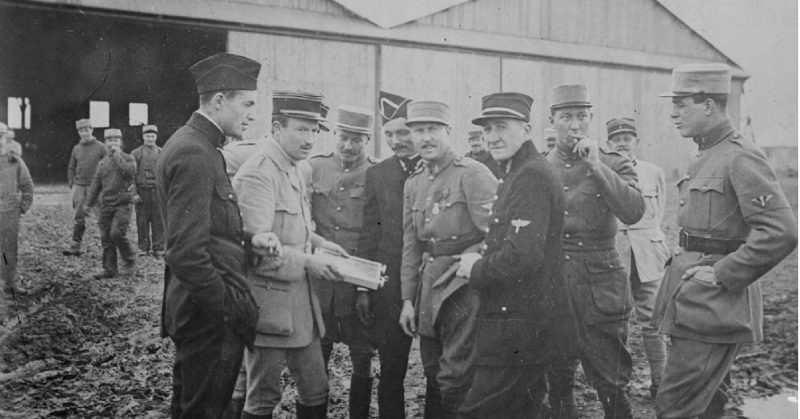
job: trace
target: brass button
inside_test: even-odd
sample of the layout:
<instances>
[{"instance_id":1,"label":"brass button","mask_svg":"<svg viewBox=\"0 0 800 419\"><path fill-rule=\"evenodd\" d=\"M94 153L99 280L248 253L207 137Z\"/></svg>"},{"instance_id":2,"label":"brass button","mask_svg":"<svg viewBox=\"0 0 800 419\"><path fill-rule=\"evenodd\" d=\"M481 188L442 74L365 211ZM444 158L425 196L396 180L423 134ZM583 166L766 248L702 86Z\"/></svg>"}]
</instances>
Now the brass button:
<instances>
[{"instance_id":1,"label":"brass button","mask_svg":"<svg viewBox=\"0 0 800 419\"><path fill-rule=\"evenodd\" d=\"M337 231L341 229L340 228L338 225L333 228Z\"/></svg>"},{"instance_id":2,"label":"brass button","mask_svg":"<svg viewBox=\"0 0 800 419\"><path fill-rule=\"evenodd\" d=\"M568 255L566 255L564 256L565 260L569 260L572 258Z\"/></svg>"},{"instance_id":3,"label":"brass button","mask_svg":"<svg viewBox=\"0 0 800 419\"><path fill-rule=\"evenodd\" d=\"M229 194L228 197L229 199L233 199L233 194Z\"/></svg>"},{"instance_id":4,"label":"brass button","mask_svg":"<svg viewBox=\"0 0 800 419\"><path fill-rule=\"evenodd\" d=\"M684 200L680 200L679 203L680 206L684 206L685 205L685 201Z\"/></svg>"},{"instance_id":5,"label":"brass button","mask_svg":"<svg viewBox=\"0 0 800 419\"><path fill-rule=\"evenodd\" d=\"M601 197L601 194L596 194L596 197L599 198Z\"/></svg>"},{"instance_id":6,"label":"brass button","mask_svg":"<svg viewBox=\"0 0 800 419\"><path fill-rule=\"evenodd\" d=\"M563 188L566 192L567 190L568 192L569 188L568 186L564 186Z\"/></svg>"},{"instance_id":7,"label":"brass button","mask_svg":"<svg viewBox=\"0 0 800 419\"><path fill-rule=\"evenodd\" d=\"M340 191L344 191L346 189L344 187L340 187L339 189Z\"/></svg>"},{"instance_id":8,"label":"brass button","mask_svg":"<svg viewBox=\"0 0 800 419\"><path fill-rule=\"evenodd\" d=\"M494 195L492 199L495 200L497 200L499 198L498 195Z\"/></svg>"},{"instance_id":9,"label":"brass button","mask_svg":"<svg viewBox=\"0 0 800 419\"><path fill-rule=\"evenodd\" d=\"M507 311L507 307L506 306L502 306L501 309L502 312L506 312Z\"/></svg>"},{"instance_id":10,"label":"brass button","mask_svg":"<svg viewBox=\"0 0 800 419\"><path fill-rule=\"evenodd\" d=\"M351 171L349 170L351 169L348 168L344 169L344 171L345 173L349 173Z\"/></svg>"},{"instance_id":11,"label":"brass button","mask_svg":"<svg viewBox=\"0 0 800 419\"><path fill-rule=\"evenodd\" d=\"M564 215L569 215L568 211L564 211Z\"/></svg>"},{"instance_id":12,"label":"brass button","mask_svg":"<svg viewBox=\"0 0 800 419\"><path fill-rule=\"evenodd\" d=\"M583 246L583 242L581 241L580 240L577 244L579 245L577 246Z\"/></svg>"},{"instance_id":13,"label":"brass button","mask_svg":"<svg viewBox=\"0 0 800 419\"><path fill-rule=\"evenodd\" d=\"M335 209L338 211L342 211L342 207L340 206Z\"/></svg>"},{"instance_id":14,"label":"brass button","mask_svg":"<svg viewBox=\"0 0 800 419\"><path fill-rule=\"evenodd\" d=\"M565 233L564 236L564 237L568 239L572 236L568 233Z\"/></svg>"},{"instance_id":15,"label":"brass button","mask_svg":"<svg viewBox=\"0 0 800 419\"><path fill-rule=\"evenodd\" d=\"M494 218L494 223L499 223L499 218Z\"/></svg>"},{"instance_id":16,"label":"brass button","mask_svg":"<svg viewBox=\"0 0 800 419\"><path fill-rule=\"evenodd\" d=\"M570 164L565 164L566 169L567 168L571 168L573 166Z\"/></svg>"},{"instance_id":17,"label":"brass button","mask_svg":"<svg viewBox=\"0 0 800 419\"><path fill-rule=\"evenodd\" d=\"M424 221L427 223L428 223L432 220L431 219L426 217Z\"/></svg>"}]
</instances>

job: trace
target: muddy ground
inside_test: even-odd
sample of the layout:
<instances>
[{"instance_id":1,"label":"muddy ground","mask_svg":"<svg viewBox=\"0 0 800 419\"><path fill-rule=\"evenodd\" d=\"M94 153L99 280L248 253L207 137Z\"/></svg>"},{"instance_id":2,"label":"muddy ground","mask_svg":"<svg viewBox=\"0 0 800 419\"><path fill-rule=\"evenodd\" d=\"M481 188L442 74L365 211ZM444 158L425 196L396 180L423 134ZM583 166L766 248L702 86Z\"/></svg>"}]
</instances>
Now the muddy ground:
<instances>
[{"instance_id":1,"label":"muddy ground","mask_svg":"<svg viewBox=\"0 0 800 419\"><path fill-rule=\"evenodd\" d=\"M34 207L23 219L20 249L19 279L32 293L17 300L15 316L0 328L0 418L70 417L159 418L168 417L173 349L171 341L159 338L159 317L163 262L149 257L140 258L138 275L129 279L93 280L91 275L100 271L100 250L96 224L90 220L85 242L86 251L81 258L62 256L61 251L68 242L71 231L71 210L66 186L37 186ZM733 403L739 403L745 398L770 396L785 388L797 389L797 257L796 252L763 278L765 317L765 341L745 347L733 368ZM638 330L633 327L630 342L635 360L635 378L630 389L637 417L654 417L647 389L649 382ZM347 393L349 370L345 348L338 347L333 359L329 416L337 418L347 418ZM424 408L424 385L418 351L415 344L406 385L406 412L411 417L420 417ZM590 418L603 417L599 404L581 376L578 403L583 416ZM292 417L294 391L287 377L284 403L275 417ZM786 178L782 183L797 212L797 178ZM674 196L670 196L667 235L675 245ZM376 395L373 395L373 414L377 414ZM130 238L135 242L135 229L132 224ZM730 412L734 418L737 410L732 402Z\"/></svg>"}]
</instances>

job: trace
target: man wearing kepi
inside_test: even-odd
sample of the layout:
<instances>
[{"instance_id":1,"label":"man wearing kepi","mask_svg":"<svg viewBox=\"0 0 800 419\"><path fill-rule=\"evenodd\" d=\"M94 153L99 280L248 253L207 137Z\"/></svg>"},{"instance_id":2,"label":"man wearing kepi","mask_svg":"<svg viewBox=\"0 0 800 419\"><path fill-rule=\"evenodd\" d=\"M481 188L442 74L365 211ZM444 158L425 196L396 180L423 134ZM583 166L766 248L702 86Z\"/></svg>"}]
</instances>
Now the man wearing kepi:
<instances>
[{"instance_id":1,"label":"man wearing kepi","mask_svg":"<svg viewBox=\"0 0 800 419\"><path fill-rule=\"evenodd\" d=\"M156 125L145 125L142 129L143 145L133 150L131 154L136 161L137 168L136 179L136 185L137 195L134 200L136 204L136 212L138 239L138 246L143 257L151 250L154 257L160 257L164 247L162 219L157 202L156 185L156 168L161 148L156 145L158 130Z\"/></svg>"},{"instance_id":2,"label":"man wearing kepi","mask_svg":"<svg viewBox=\"0 0 800 419\"><path fill-rule=\"evenodd\" d=\"M374 120L373 112L366 109L350 106L340 106L336 111L334 126L336 144L334 152L310 158L310 164L312 169L311 194L312 217L319 235L340 245L350 254L357 254L358 238L363 222L365 171L374 164L372 158L367 156L366 146L371 138ZM326 368L335 342L343 342L348 346L352 367L349 401L349 418L368 418L371 398L371 358L375 351L369 341L366 330L366 318L359 319L356 310L356 299L367 298L367 289L357 289L351 284L320 281L315 284L320 302L326 333L322 340L322 350Z\"/></svg>"},{"instance_id":3,"label":"man wearing kepi","mask_svg":"<svg viewBox=\"0 0 800 419\"><path fill-rule=\"evenodd\" d=\"M311 174L308 162L322 119L320 112L323 96L309 93L274 91L271 137L266 138L261 151L244 163L234 178L233 185L239 197L245 231L254 234L275 234L283 248L282 254L257 259L248 273L248 281L260 309L254 350L246 352L247 392L242 419L271 418L274 409L281 401L281 374L285 362L297 386L298 396L296 410L298 419L327 417L328 380L321 350L321 337L325 335L325 327L313 279L337 281L343 279L336 268L320 256L310 253L317 248L348 255L342 247L314 233L306 186Z\"/></svg>"},{"instance_id":4,"label":"man wearing kepi","mask_svg":"<svg viewBox=\"0 0 800 419\"><path fill-rule=\"evenodd\" d=\"M750 141L736 131L727 113L727 100L731 85L731 69L725 64L687 64L673 70L671 91L662 95L672 98L671 118L681 136L693 139L700 149L689 164L687 175L678 183L679 195L678 222L680 229L679 242L681 249L674 255L658 294L653 320L660 332L669 336L666 367L656 399L656 411L660 418L717 417L722 411L727 398L721 385L742 344L762 341L762 302L759 278L793 251L797 242L797 226L791 208L764 154Z\"/></svg>"},{"instance_id":5,"label":"man wearing kepi","mask_svg":"<svg viewBox=\"0 0 800 419\"><path fill-rule=\"evenodd\" d=\"M171 337L175 345L175 355L172 412L172 418L218 418L230 400L245 345L252 346L258 310L246 282L246 250L264 249L271 245L270 234L250 235L243 232L237 200L225 171L224 161L218 150L227 136L241 135L242 125L253 121L252 113L260 64L248 58L220 52L193 65L190 71L195 80L199 97L199 107L184 126L178 129L164 145L156 171L159 203L165 221L166 245L165 289L162 310L162 334Z\"/></svg>"},{"instance_id":6,"label":"man wearing kepi","mask_svg":"<svg viewBox=\"0 0 800 419\"><path fill-rule=\"evenodd\" d=\"M81 256L81 244L86 228L85 220L87 215L86 201L88 196L88 190L94 178L99 162L107 155L107 149L100 141L96 140L92 133L92 125L90 119L81 119L76 121L76 127L81 141L73 147L68 166L68 181L72 194L72 205L74 212L74 222L71 247L63 251L64 255Z\"/></svg>"},{"instance_id":7,"label":"man wearing kepi","mask_svg":"<svg viewBox=\"0 0 800 419\"><path fill-rule=\"evenodd\" d=\"M487 166L495 177L499 177L499 166L497 161L493 158L491 153L485 148L486 143L482 131L476 130L468 133L468 143L470 147L470 151L465 154L465 157L468 157L480 162Z\"/></svg>"},{"instance_id":8,"label":"man wearing kepi","mask_svg":"<svg viewBox=\"0 0 800 419\"><path fill-rule=\"evenodd\" d=\"M454 276L455 255L478 251L491 218L491 208L498 181L484 165L471 159L460 157L452 150L450 110L446 104L433 101L413 101L408 106L408 124L425 165L408 179L405 186L403 213L404 237L402 268L401 274L403 306L399 322L408 335L420 334L420 351L427 383L425 418L454 417L469 387L471 363L469 357L472 350L477 302L477 293L468 286L466 278Z\"/></svg>"},{"instance_id":9,"label":"man wearing kepi","mask_svg":"<svg viewBox=\"0 0 800 419\"><path fill-rule=\"evenodd\" d=\"M645 206L636 182L637 178L631 161L619 153L599 148L596 142L587 136L592 116L588 87L581 85L563 85L550 90L551 117L550 121L557 134L557 147L545 157L554 166L562 181L565 198L564 224L562 237L564 275L587 343L579 358L591 384L595 387L607 418L631 418L632 414L626 391L632 372L632 360L626 345L632 302L628 282L621 259L615 247L617 219L626 224L634 224L642 218ZM573 394L575 363L557 363L550 374L550 401L554 410L563 417L577 417Z\"/></svg>"},{"instance_id":10,"label":"man wearing kepi","mask_svg":"<svg viewBox=\"0 0 800 419\"><path fill-rule=\"evenodd\" d=\"M99 200L100 206L98 223L102 248L103 249L102 262L103 271L95 275L94 279L111 278L118 274L117 251L123 260L123 274L128 275L132 274L135 266L136 256L127 238L127 234L131 216L131 205L133 201L134 178L136 173L136 164L133 157L122 152L122 134L120 129L111 128L104 131L105 144L108 149L108 155L101 160L90 188L87 199L86 207L93 207Z\"/></svg>"},{"instance_id":11,"label":"man wearing kepi","mask_svg":"<svg viewBox=\"0 0 800 419\"><path fill-rule=\"evenodd\" d=\"M661 378L665 362L666 351L663 337L650 323L655 298L662 280L666 262L670 256L663 231L660 226L663 218L666 202L665 176L663 170L652 163L636 158L640 141L636 131L636 121L630 117L613 118L606 123L608 136L607 143L610 149L630 158L637 174L638 184L645 202L645 212L641 220L634 225L618 224L617 248L624 262L631 286L635 307L635 320L641 327L644 351L650 367L651 395L655 397Z\"/></svg>"},{"instance_id":12,"label":"man wearing kepi","mask_svg":"<svg viewBox=\"0 0 800 419\"><path fill-rule=\"evenodd\" d=\"M554 329L575 329L574 318L568 310L568 295L561 271L561 235L563 219L563 194L559 177L553 168L538 151L531 140L530 109L534 99L524 94L508 92L484 96L482 113L471 122L483 127L483 133L493 157L500 163L501 179L491 210L494 217L489 224L484 255L467 253L461 255L457 275L469 278L469 286L478 291L479 303L475 333L474 370L471 385L458 415L465 418L539 418L541 403L546 391L545 376L546 366L556 352L566 353L577 341L560 340Z\"/></svg>"},{"instance_id":13,"label":"man wearing kepi","mask_svg":"<svg viewBox=\"0 0 800 419\"><path fill-rule=\"evenodd\" d=\"M421 159L406 123L408 99L384 91L380 93L379 111L383 122L382 130L384 139L394 155L367 169L364 192L365 198L363 224L358 245L358 256L383 263L387 268L385 274L389 279L382 288L365 294L360 292L357 304L358 315L367 321L369 334L378 350L380 365L380 378L378 388L378 398L379 414L382 419L405 419L404 384L412 338L404 333L398 322L402 306L400 272L403 243L403 188L406 180L419 166Z\"/></svg>"}]
</instances>

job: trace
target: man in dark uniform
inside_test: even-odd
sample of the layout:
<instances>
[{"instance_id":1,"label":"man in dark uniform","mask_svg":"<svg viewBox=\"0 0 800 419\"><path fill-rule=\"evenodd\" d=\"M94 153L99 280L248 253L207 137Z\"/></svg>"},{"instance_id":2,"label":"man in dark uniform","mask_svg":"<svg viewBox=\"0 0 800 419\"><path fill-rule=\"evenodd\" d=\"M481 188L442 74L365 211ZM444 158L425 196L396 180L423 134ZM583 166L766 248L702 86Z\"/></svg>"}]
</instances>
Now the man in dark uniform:
<instances>
[{"instance_id":1,"label":"man in dark uniform","mask_svg":"<svg viewBox=\"0 0 800 419\"><path fill-rule=\"evenodd\" d=\"M143 145L132 151L131 155L136 161L137 166L136 181L136 188L137 196L135 197L138 240L138 246L143 257L152 249L152 256L159 258L164 248L163 228L162 219L157 202L156 188L156 168L161 148L156 145L158 130L156 125L146 125L142 129Z\"/></svg>"},{"instance_id":2,"label":"man in dark uniform","mask_svg":"<svg viewBox=\"0 0 800 419\"><path fill-rule=\"evenodd\" d=\"M420 353L428 385L425 414L427 418L454 417L470 385L470 355L474 338L475 315L477 308L477 293L467 285L467 278L454 276L455 255L478 251L491 218L491 208L498 181L484 165L471 159L456 156L451 145L449 108L445 103L430 101L414 101L408 105L408 124L425 165L408 179L405 186L403 212L404 240L401 279L403 306L399 322L409 336L420 334Z\"/></svg>"},{"instance_id":3,"label":"man in dark uniform","mask_svg":"<svg viewBox=\"0 0 800 419\"><path fill-rule=\"evenodd\" d=\"M402 212L403 206L403 188L407 177L417 169L421 160L406 123L408 99L385 92L381 92L379 108L383 123L382 130L384 139L394 155L367 169L365 178L363 225L358 244L358 256L385 264L388 281L381 289L367 293L359 293L357 297L357 314L370 325L368 333L378 349L381 373L378 388L378 398L379 414L382 419L405 419L404 384L412 338L404 333L399 323L402 302L400 290L400 269L402 256L403 238Z\"/></svg>"},{"instance_id":4,"label":"man in dark uniform","mask_svg":"<svg viewBox=\"0 0 800 419\"><path fill-rule=\"evenodd\" d=\"M574 317L562 309L569 307L567 290L561 271L561 235L563 219L563 194L559 177L553 168L539 153L531 140L530 108L533 102L531 97L520 93L506 92L484 96L482 114L471 122L481 125L492 155L500 164L502 176L492 210L495 216L487 229L485 254L469 253L461 255L458 275L469 278L469 286L478 291L479 299L473 360L475 366L471 386L459 410L460 418L539 418L539 411L546 387L544 380L547 364L555 352L568 352L568 345L577 343L558 339L553 331L570 327L574 331Z\"/></svg>"},{"instance_id":5,"label":"man in dark uniform","mask_svg":"<svg viewBox=\"0 0 800 419\"><path fill-rule=\"evenodd\" d=\"M89 190L86 204L89 209L99 201L100 207L98 223L103 254L102 259L103 272L94 275L94 279L111 278L117 275L117 249L123 261L123 274L130 275L134 270L136 259L135 254L127 238L127 234L131 216L131 204L133 200L134 179L136 172L136 163L133 157L128 154L122 152L122 133L120 129L111 128L104 131L104 137L108 153L100 162Z\"/></svg>"},{"instance_id":6,"label":"man in dark uniform","mask_svg":"<svg viewBox=\"0 0 800 419\"><path fill-rule=\"evenodd\" d=\"M340 245L350 254L357 254L358 240L363 218L365 175L367 169L375 163L367 154L366 147L371 138L374 121L373 111L351 106L339 106L336 114L335 129L336 147L334 152L313 157L309 161L312 169L311 192L312 219L316 226L316 232L324 238ZM348 346L352 367L349 401L349 417L353 419L366 419L369 415L371 392L371 359L375 351L369 341L366 330L366 324L359 319L356 312L356 286L342 282L317 281L315 289L319 298L326 332L322 339L322 350L326 368L335 342L343 342ZM366 289L359 288L358 293L367 293Z\"/></svg>"},{"instance_id":7,"label":"man in dark uniform","mask_svg":"<svg viewBox=\"0 0 800 419\"><path fill-rule=\"evenodd\" d=\"M239 136L243 126L253 121L252 115L260 63L234 54L220 53L202 60L190 68L200 96L199 107L184 126L177 130L165 144L156 172L159 203L165 221L166 241L165 291L162 312L162 335L171 337L176 347L172 408L172 418L218 418L229 401L242 359L244 347L253 343L258 310L245 280L246 248L261 249L272 245L270 234L244 235L236 196L226 175L224 161L217 149L225 140L225 135Z\"/></svg>"},{"instance_id":8,"label":"man in dark uniform","mask_svg":"<svg viewBox=\"0 0 800 419\"><path fill-rule=\"evenodd\" d=\"M583 368L591 384L595 387L607 418L632 418L632 412L626 391L632 371L632 360L626 345L629 319L632 306L629 281L624 272L621 259L615 247L617 219L626 224L635 224L644 214L644 202L636 183L636 173L630 160L618 153L602 149L587 135L592 116L588 88L583 85L563 85L550 90L551 117L550 121L557 134L557 147L545 157L554 166L562 181L565 198L564 224L562 240L564 255L564 275L583 330L586 345L580 357ZM549 376L551 385L550 398L552 407L563 417L576 417L573 393L575 363L557 363Z\"/></svg>"},{"instance_id":9,"label":"man in dark uniform","mask_svg":"<svg viewBox=\"0 0 800 419\"><path fill-rule=\"evenodd\" d=\"M468 133L468 143L470 147L470 151L465 154L465 157L468 157L480 162L487 166L495 177L499 177L499 163L493 158L491 153L485 148L485 142L483 134L483 131L478 130L476 131L472 131Z\"/></svg>"},{"instance_id":10,"label":"man in dark uniform","mask_svg":"<svg viewBox=\"0 0 800 419\"><path fill-rule=\"evenodd\" d=\"M656 410L660 418L712 418L721 414L727 397L721 385L742 344L758 342L763 339L762 324L763 320L761 290L757 280L793 251L797 242L797 225L789 204L763 152L736 131L727 113L727 99L730 92L731 69L725 64L689 64L673 70L671 92L661 95L673 98L671 118L682 137L692 138L700 149L690 163L687 175L678 183L679 195L678 223L680 227L679 250L672 259L657 297L653 321L661 333L668 335L667 362L656 399Z\"/></svg>"}]
</instances>

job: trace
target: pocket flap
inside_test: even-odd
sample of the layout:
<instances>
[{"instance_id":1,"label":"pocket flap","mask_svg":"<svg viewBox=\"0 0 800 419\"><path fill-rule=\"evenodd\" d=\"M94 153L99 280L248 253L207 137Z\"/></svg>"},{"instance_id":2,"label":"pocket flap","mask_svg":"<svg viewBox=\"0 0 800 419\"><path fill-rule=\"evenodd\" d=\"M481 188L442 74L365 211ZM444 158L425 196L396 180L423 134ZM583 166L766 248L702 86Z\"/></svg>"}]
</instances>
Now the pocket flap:
<instances>
[{"instance_id":1,"label":"pocket flap","mask_svg":"<svg viewBox=\"0 0 800 419\"><path fill-rule=\"evenodd\" d=\"M275 207L276 211L284 212L295 215L300 213L300 203L295 199L288 199L283 197L279 197L276 201Z\"/></svg>"},{"instance_id":2,"label":"pocket flap","mask_svg":"<svg viewBox=\"0 0 800 419\"><path fill-rule=\"evenodd\" d=\"M720 177L709 177L705 178L700 178L698 179L690 185L690 190L697 190L701 192L707 192L711 190L716 191L720 193L724 193L724 178Z\"/></svg>"}]
</instances>

